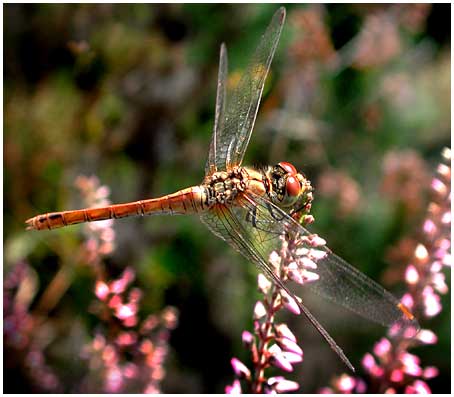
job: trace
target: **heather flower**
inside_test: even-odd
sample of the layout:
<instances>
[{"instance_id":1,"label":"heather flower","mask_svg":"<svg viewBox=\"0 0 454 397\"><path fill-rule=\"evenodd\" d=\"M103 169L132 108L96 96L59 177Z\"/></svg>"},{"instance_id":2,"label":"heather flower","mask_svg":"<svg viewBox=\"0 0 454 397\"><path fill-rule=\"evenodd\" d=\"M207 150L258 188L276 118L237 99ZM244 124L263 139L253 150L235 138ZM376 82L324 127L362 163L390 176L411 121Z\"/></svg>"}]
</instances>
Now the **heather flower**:
<instances>
[{"instance_id":1,"label":"heather flower","mask_svg":"<svg viewBox=\"0 0 454 397\"><path fill-rule=\"evenodd\" d=\"M322 173L317 184L317 190L320 196L328 198L336 205L336 213L340 217L345 217L358 211L362 205L361 195L362 195L361 189L358 183L345 172L329 170Z\"/></svg>"},{"instance_id":2,"label":"heather flower","mask_svg":"<svg viewBox=\"0 0 454 397\"><path fill-rule=\"evenodd\" d=\"M139 310L142 291L133 285L135 278L135 271L131 268L126 268L118 278L108 282L98 280L95 285L95 295L99 301L92 305L94 313L98 315L101 321L98 327L98 331L94 338L83 350L82 357L89 361L90 368L96 369L96 376L89 376L85 387L87 392L97 391L95 379L100 378L103 383L100 391L112 393L124 393L128 392L143 393L160 393L160 384L165 374L163 365L168 353L168 342L170 331L177 326L178 316L176 309L170 307L166 308L158 315L150 315L141 321L139 317ZM103 324L106 330L102 332Z\"/></svg>"},{"instance_id":3,"label":"heather flower","mask_svg":"<svg viewBox=\"0 0 454 397\"><path fill-rule=\"evenodd\" d=\"M383 161L383 176L381 184L381 191L388 199L399 203L406 211L406 216L410 218L421 211L424 207L424 191L430 180L426 164L418 153L412 150L402 150L400 151L392 151L387 154ZM391 91L388 96L395 98L397 93ZM401 87L397 87L396 91L402 92Z\"/></svg>"},{"instance_id":4,"label":"heather flower","mask_svg":"<svg viewBox=\"0 0 454 397\"><path fill-rule=\"evenodd\" d=\"M32 268L25 262L18 262L5 276L3 286L3 332L4 352L5 356L15 357L15 362L29 379L34 389L40 392L58 392L62 391L62 385L56 373L47 363L45 349L52 340L46 327L46 323L28 309L35 296L37 284L37 278ZM48 336L43 339L43 335Z\"/></svg>"},{"instance_id":5,"label":"heather flower","mask_svg":"<svg viewBox=\"0 0 454 397\"><path fill-rule=\"evenodd\" d=\"M357 69L362 69L380 66L384 65L395 57L400 53L402 47L397 22L388 10L384 12L368 15L359 34L357 35L352 43L353 51L351 55L351 62Z\"/></svg>"},{"instance_id":6,"label":"heather flower","mask_svg":"<svg viewBox=\"0 0 454 397\"><path fill-rule=\"evenodd\" d=\"M302 35L304 35L304 40L296 40L292 45L289 50L292 57L298 64L307 66L307 63L312 63L319 60L326 62L335 62L336 54L326 23L324 21L324 8L319 5L312 5L301 10L297 10L292 14L290 24Z\"/></svg>"},{"instance_id":7,"label":"heather flower","mask_svg":"<svg viewBox=\"0 0 454 397\"><path fill-rule=\"evenodd\" d=\"M242 338L244 346L250 351L252 363L250 367L236 358L231 359L231 364L236 376L234 383L225 388L226 393L239 393L243 391L257 393L280 393L294 391L300 387L298 383L280 376L267 378L265 371L270 367L274 367L288 373L293 371L295 365L303 361L303 350L298 344L295 336L286 324L277 322L276 315L281 309L286 309L295 314L300 314L300 309L296 301L299 297L290 295L265 278L263 274L258 274L258 290L263 295L262 299L256 302L253 312L254 326L254 334L248 331L243 331ZM273 251L270 255L269 262L283 281L292 280L300 284L315 281L319 276L313 272L317 267L317 260L321 259L327 254L318 248L326 244L326 241L316 235L309 236L297 236L291 241L281 237L281 248L280 252ZM244 383L243 388L240 381Z\"/></svg>"},{"instance_id":8,"label":"heather flower","mask_svg":"<svg viewBox=\"0 0 454 397\"><path fill-rule=\"evenodd\" d=\"M84 233L86 237L85 246L85 253L86 261L91 264L96 266L101 257L108 255L115 249L115 232L113 228L113 220L110 219L101 221L88 223L84 226ZM99 179L95 176L88 177L82 176L77 176L75 183L76 187L78 188L87 207L91 208L107 206L111 204L109 199L110 189L104 185L100 185Z\"/></svg>"},{"instance_id":9,"label":"heather flower","mask_svg":"<svg viewBox=\"0 0 454 397\"><path fill-rule=\"evenodd\" d=\"M411 263L407 265L404 276L408 292L402 297L402 302L413 311L417 318L424 318L429 319L439 314L442 309L440 295L449 292L442 272L443 268L451 265L450 242L450 228L451 218L450 205L451 187L450 183L451 171L449 164L451 159L451 153L450 149L445 149L442 154L444 162L437 167L437 176L431 181L432 201L429 205L426 218L423 223L420 242L415 247ZM438 369L433 366L423 367L420 358L408 351L411 347L419 345L431 345L437 343L437 336L432 330L422 329L415 335L405 331L396 333L392 326L387 335L374 344L373 353L367 353L362 360L362 366L369 379L368 393L430 393L431 389L425 381L438 376ZM342 375L333 380L331 387L322 389L321 392L336 392L363 393L356 388L359 383L366 385L365 381L358 377L346 379L347 375Z\"/></svg>"},{"instance_id":10,"label":"heather flower","mask_svg":"<svg viewBox=\"0 0 454 397\"><path fill-rule=\"evenodd\" d=\"M84 348L80 356L89 362L89 367L93 370L82 385L82 392L99 392L118 393L122 392L159 393L161 382L165 375L164 364L168 351L168 339L171 331L178 325L178 312L170 306L157 315L148 315L145 319L140 318L140 304L143 293L138 287L134 286L135 272L133 268L127 267L118 278L111 280L106 279L106 271L103 258L114 251L115 245L115 234L112 220L105 220L84 225L85 244L82 256L95 272L94 295L97 299L91 303L91 311L100 318L94 338ZM109 206L109 188L101 185L96 177L88 177L79 176L76 181L87 207Z\"/></svg>"}]
</instances>

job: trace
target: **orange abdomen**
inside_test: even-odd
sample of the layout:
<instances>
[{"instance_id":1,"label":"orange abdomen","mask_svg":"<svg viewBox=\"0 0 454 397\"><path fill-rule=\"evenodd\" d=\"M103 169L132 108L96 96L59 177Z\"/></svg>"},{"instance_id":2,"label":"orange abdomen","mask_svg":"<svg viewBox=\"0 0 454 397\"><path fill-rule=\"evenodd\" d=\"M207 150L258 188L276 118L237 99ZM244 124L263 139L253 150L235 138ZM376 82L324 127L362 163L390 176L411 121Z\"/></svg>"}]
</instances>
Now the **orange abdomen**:
<instances>
[{"instance_id":1,"label":"orange abdomen","mask_svg":"<svg viewBox=\"0 0 454 397\"><path fill-rule=\"evenodd\" d=\"M27 230L37 230L52 229L80 223L127 217L141 215L166 214L188 214L197 213L203 211L207 208L206 203L206 194L205 189L201 186L194 186L160 198L143 200L128 203L111 205L105 207L56 212L38 215L26 221L27 226Z\"/></svg>"}]
</instances>

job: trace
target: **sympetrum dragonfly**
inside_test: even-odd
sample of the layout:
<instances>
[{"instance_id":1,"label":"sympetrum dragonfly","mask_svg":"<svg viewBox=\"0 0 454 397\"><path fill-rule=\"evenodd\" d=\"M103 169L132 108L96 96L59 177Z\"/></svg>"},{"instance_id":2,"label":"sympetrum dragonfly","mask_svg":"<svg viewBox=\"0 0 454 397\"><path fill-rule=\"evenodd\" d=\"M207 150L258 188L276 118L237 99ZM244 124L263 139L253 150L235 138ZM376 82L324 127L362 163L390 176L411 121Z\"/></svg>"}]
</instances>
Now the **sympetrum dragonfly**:
<instances>
[{"instance_id":1,"label":"sympetrum dragonfly","mask_svg":"<svg viewBox=\"0 0 454 397\"><path fill-rule=\"evenodd\" d=\"M165 214L197 214L210 230L257 265L259 269L289 295L294 296L273 269L269 259L272 252L279 252L283 236L299 240L302 247L307 243L308 249L311 234L296 220L309 210L312 198L310 182L289 163L282 162L273 167L258 170L241 165L254 125L266 77L279 40L285 17L285 8L280 8L274 15L238 85L231 89L227 89L227 53L225 45L221 44L214 129L205 170L206 175L202 183L159 198L150 199L98 208L92 208L43 214L27 220L28 229L51 229L86 222L140 215ZM322 253L316 260L316 267L310 270L317 278L304 284L320 295L335 303L342 305L366 318L387 326L395 324L417 328L417 322L408 309L387 291L323 246L317 249ZM332 348L353 371L353 367L343 352L300 300L294 298L300 309L326 340Z\"/></svg>"}]
</instances>

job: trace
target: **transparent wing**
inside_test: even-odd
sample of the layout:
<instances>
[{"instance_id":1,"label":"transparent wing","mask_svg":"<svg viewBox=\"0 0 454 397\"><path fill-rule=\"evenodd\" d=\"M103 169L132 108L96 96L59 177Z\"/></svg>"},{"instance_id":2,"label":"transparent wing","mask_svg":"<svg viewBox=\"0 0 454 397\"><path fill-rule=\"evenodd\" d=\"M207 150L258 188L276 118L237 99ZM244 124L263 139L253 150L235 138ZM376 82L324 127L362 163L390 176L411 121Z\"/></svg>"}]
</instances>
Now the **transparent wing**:
<instances>
[{"instance_id":1,"label":"transparent wing","mask_svg":"<svg viewBox=\"0 0 454 397\"><path fill-rule=\"evenodd\" d=\"M223 51L221 47L221 58L218 85L215 130L211 144L207 169L221 171L229 169L233 166L241 164L255 121L266 77L279 40L285 17L285 10L282 6L274 15L238 85L225 96L225 81L227 70L227 57L223 55Z\"/></svg>"},{"instance_id":2,"label":"transparent wing","mask_svg":"<svg viewBox=\"0 0 454 397\"><path fill-rule=\"evenodd\" d=\"M406 327L412 325L416 330L418 326L417 321L406 311L395 297L378 284L333 253L330 249L323 245L316 247L319 259L311 258L317 267L309 270L318 275L318 279L303 284L303 288L308 288L329 301L343 306L369 320L388 326L398 324ZM309 232L284 212L265 198L249 192L241 201L242 208L237 207L232 209L245 232L245 238L252 240L250 244L254 247L254 255L266 261L273 250L279 252L281 244L279 237L285 234L299 241L298 249L307 250L314 249L306 237L312 236ZM298 263L297 257L294 262ZM296 256L296 252L291 254Z\"/></svg>"},{"instance_id":3,"label":"transparent wing","mask_svg":"<svg viewBox=\"0 0 454 397\"><path fill-rule=\"evenodd\" d=\"M227 50L225 45L223 42L221 45L219 66L216 101L215 119L214 130L209 150L208 158L205 169L205 174L210 175L217 170L216 165L216 159L219 155L217 151L218 144L222 148L222 140L225 139L220 132L224 130L224 122L226 98L226 83L228 72L228 63Z\"/></svg>"},{"instance_id":4,"label":"transparent wing","mask_svg":"<svg viewBox=\"0 0 454 397\"><path fill-rule=\"evenodd\" d=\"M270 236L265 232L253 227L251 229L249 221L245 222L243 216L249 212L243 208L237 208L222 206L217 206L211 211L201 214L201 219L213 233L230 244L231 246L257 265L260 270L272 280L278 286L285 291L291 296L305 315L327 342L330 346L353 372L355 371L353 366L340 348L329 334L310 312L291 292L282 282L263 255L256 248L256 244L259 240L264 245L266 241L270 241Z\"/></svg>"}]
</instances>

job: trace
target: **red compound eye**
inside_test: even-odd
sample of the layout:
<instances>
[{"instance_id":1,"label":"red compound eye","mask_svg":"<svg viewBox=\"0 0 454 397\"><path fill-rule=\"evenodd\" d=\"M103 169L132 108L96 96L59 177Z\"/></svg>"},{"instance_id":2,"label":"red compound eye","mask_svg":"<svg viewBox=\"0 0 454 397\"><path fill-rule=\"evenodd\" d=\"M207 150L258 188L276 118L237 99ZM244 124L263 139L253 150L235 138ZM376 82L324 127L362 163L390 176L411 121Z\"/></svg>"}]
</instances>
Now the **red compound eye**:
<instances>
[{"instance_id":1,"label":"red compound eye","mask_svg":"<svg viewBox=\"0 0 454 397\"><path fill-rule=\"evenodd\" d=\"M296 175L297 174L297 170L296 169L291 163L285 162L280 162L279 165L281 167L288 173L292 175Z\"/></svg>"},{"instance_id":2,"label":"red compound eye","mask_svg":"<svg viewBox=\"0 0 454 397\"><path fill-rule=\"evenodd\" d=\"M294 197L299 195L301 190L301 186L297 178L293 177L294 176L289 176L286 181L286 187L287 195L291 197Z\"/></svg>"}]
</instances>

